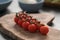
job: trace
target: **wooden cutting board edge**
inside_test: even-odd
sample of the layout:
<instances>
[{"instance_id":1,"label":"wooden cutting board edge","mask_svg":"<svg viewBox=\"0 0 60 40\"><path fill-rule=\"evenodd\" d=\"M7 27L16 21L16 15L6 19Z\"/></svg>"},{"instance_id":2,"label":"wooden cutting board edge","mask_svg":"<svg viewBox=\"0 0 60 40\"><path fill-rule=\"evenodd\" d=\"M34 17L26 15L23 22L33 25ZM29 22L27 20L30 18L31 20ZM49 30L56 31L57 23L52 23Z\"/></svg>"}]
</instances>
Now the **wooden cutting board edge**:
<instances>
[{"instance_id":1,"label":"wooden cutting board edge","mask_svg":"<svg viewBox=\"0 0 60 40\"><path fill-rule=\"evenodd\" d=\"M10 37L15 40L24 40L24 39L16 36L11 32L8 30L4 28L2 24L0 24L0 32L1 32L6 35Z\"/></svg>"}]
</instances>

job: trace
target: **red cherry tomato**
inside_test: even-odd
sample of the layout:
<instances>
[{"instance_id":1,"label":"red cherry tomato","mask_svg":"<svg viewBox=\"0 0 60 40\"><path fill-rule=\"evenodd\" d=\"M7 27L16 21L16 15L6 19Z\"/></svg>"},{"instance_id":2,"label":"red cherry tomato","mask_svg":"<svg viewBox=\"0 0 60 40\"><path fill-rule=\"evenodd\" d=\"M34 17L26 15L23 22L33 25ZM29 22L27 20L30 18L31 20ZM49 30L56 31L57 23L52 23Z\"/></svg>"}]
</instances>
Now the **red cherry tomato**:
<instances>
[{"instance_id":1,"label":"red cherry tomato","mask_svg":"<svg viewBox=\"0 0 60 40\"><path fill-rule=\"evenodd\" d=\"M23 21L20 19L18 21L18 25L21 26L22 26Z\"/></svg>"},{"instance_id":2,"label":"red cherry tomato","mask_svg":"<svg viewBox=\"0 0 60 40\"><path fill-rule=\"evenodd\" d=\"M20 13L19 11L19 15L23 14L21 15L27 15L26 12L21 11Z\"/></svg>"},{"instance_id":3,"label":"red cherry tomato","mask_svg":"<svg viewBox=\"0 0 60 40\"><path fill-rule=\"evenodd\" d=\"M18 23L19 18L17 17L16 18L15 16L14 21L17 25Z\"/></svg>"},{"instance_id":4,"label":"red cherry tomato","mask_svg":"<svg viewBox=\"0 0 60 40\"><path fill-rule=\"evenodd\" d=\"M36 25L37 26L37 30L40 31L40 26L38 25L40 24Z\"/></svg>"},{"instance_id":5,"label":"red cherry tomato","mask_svg":"<svg viewBox=\"0 0 60 40\"><path fill-rule=\"evenodd\" d=\"M22 21L25 22L27 20L24 18L22 18Z\"/></svg>"},{"instance_id":6,"label":"red cherry tomato","mask_svg":"<svg viewBox=\"0 0 60 40\"><path fill-rule=\"evenodd\" d=\"M25 18L28 16L26 15L22 16Z\"/></svg>"},{"instance_id":7,"label":"red cherry tomato","mask_svg":"<svg viewBox=\"0 0 60 40\"><path fill-rule=\"evenodd\" d=\"M49 28L45 26L41 26L40 29L40 33L44 35L45 35L49 32Z\"/></svg>"},{"instance_id":8,"label":"red cherry tomato","mask_svg":"<svg viewBox=\"0 0 60 40\"><path fill-rule=\"evenodd\" d=\"M40 22L38 21L36 21L35 24L37 26L37 30L40 30Z\"/></svg>"},{"instance_id":9,"label":"red cherry tomato","mask_svg":"<svg viewBox=\"0 0 60 40\"><path fill-rule=\"evenodd\" d=\"M27 22L24 22L23 21L22 26L24 29L28 29L28 25L31 23Z\"/></svg>"},{"instance_id":10,"label":"red cherry tomato","mask_svg":"<svg viewBox=\"0 0 60 40\"><path fill-rule=\"evenodd\" d=\"M32 19L32 21L36 22L36 19Z\"/></svg>"},{"instance_id":11,"label":"red cherry tomato","mask_svg":"<svg viewBox=\"0 0 60 40\"><path fill-rule=\"evenodd\" d=\"M21 15L20 18L23 18L24 16L25 15Z\"/></svg>"},{"instance_id":12,"label":"red cherry tomato","mask_svg":"<svg viewBox=\"0 0 60 40\"><path fill-rule=\"evenodd\" d=\"M31 18L30 23L36 23L37 20L36 19L32 19Z\"/></svg>"},{"instance_id":13,"label":"red cherry tomato","mask_svg":"<svg viewBox=\"0 0 60 40\"><path fill-rule=\"evenodd\" d=\"M22 12L18 12L20 17L22 15L23 15L24 12L20 11Z\"/></svg>"},{"instance_id":14,"label":"red cherry tomato","mask_svg":"<svg viewBox=\"0 0 60 40\"><path fill-rule=\"evenodd\" d=\"M27 16L27 14L25 13L22 14L25 16Z\"/></svg>"},{"instance_id":15,"label":"red cherry tomato","mask_svg":"<svg viewBox=\"0 0 60 40\"><path fill-rule=\"evenodd\" d=\"M18 17L22 18L26 18L27 16L27 14L23 13L18 15L20 16Z\"/></svg>"},{"instance_id":16,"label":"red cherry tomato","mask_svg":"<svg viewBox=\"0 0 60 40\"><path fill-rule=\"evenodd\" d=\"M26 18L28 22L29 20L29 23L32 18L31 16L27 16Z\"/></svg>"},{"instance_id":17,"label":"red cherry tomato","mask_svg":"<svg viewBox=\"0 0 60 40\"><path fill-rule=\"evenodd\" d=\"M20 16L24 14L21 13L20 12L19 17L22 17Z\"/></svg>"},{"instance_id":18,"label":"red cherry tomato","mask_svg":"<svg viewBox=\"0 0 60 40\"><path fill-rule=\"evenodd\" d=\"M43 24L38 24L38 29L39 31L41 26L46 26Z\"/></svg>"},{"instance_id":19,"label":"red cherry tomato","mask_svg":"<svg viewBox=\"0 0 60 40\"><path fill-rule=\"evenodd\" d=\"M31 32L36 32L37 28L35 24L31 24L28 26L28 30Z\"/></svg>"}]
</instances>

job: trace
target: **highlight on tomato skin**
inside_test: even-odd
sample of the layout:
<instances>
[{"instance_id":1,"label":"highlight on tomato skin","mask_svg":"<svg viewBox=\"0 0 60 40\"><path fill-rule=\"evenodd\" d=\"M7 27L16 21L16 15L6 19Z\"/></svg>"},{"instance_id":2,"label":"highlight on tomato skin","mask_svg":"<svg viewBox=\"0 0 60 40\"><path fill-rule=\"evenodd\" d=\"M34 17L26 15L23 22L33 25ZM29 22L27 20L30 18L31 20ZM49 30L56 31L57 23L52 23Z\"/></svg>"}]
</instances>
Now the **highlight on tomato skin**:
<instances>
[{"instance_id":1,"label":"highlight on tomato skin","mask_svg":"<svg viewBox=\"0 0 60 40\"><path fill-rule=\"evenodd\" d=\"M26 12L23 12L23 11L19 13L19 17L22 18L26 18L27 16Z\"/></svg>"}]
</instances>

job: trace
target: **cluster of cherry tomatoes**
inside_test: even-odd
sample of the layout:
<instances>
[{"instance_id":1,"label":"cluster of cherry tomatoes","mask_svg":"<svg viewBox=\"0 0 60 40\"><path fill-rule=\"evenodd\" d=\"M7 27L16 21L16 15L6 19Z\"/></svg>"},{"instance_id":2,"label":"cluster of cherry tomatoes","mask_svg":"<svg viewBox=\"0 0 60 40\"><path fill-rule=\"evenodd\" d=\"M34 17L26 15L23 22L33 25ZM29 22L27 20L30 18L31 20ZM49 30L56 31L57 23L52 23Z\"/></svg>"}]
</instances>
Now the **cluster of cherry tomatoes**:
<instances>
[{"instance_id":1,"label":"cluster of cherry tomatoes","mask_svg":"<svg viewBox=\"0 0 60 40\"><path fill-rule=\"evenodd\" d=\"M49 28L43 24L42 24L38 21L36 21L38 20L31 17L33 16L30 16L24 12L19 12L21 13L16 13L16 15L14 19L14 22L24 29L29 31L30 32L34 33L35 32L38 30L40 33L45 35L49 32Z\"/></svg>"}]
</instances>

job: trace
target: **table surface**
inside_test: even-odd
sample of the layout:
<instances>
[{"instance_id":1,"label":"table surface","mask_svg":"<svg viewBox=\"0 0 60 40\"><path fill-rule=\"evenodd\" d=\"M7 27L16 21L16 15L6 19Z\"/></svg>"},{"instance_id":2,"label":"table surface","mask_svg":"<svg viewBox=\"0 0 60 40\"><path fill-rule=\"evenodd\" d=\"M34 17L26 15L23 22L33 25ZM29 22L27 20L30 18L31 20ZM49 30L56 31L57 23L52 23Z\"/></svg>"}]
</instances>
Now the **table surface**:
<instances>
[{"instance_id":1,"label":"table surface","mask_svg":"<svg viewBox=\"0 0 60 40\"><path fill-rule=\"evenodd\" d=\"M57 9L44 7L44 8L40 10L40 13L49 13L55 15L55 18L51 26L53 28L60 30L60 9ZM17 12L22 11L18 4L18 1L17 0L13 0L13 1L4 13L3 12L1 16L0 14L0 17L4 17L2 16L8 14L6 13ZM0 34L0 40L12 40L10 37L6 36L1 33Z\"/></svg>"}]
</instances>

